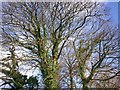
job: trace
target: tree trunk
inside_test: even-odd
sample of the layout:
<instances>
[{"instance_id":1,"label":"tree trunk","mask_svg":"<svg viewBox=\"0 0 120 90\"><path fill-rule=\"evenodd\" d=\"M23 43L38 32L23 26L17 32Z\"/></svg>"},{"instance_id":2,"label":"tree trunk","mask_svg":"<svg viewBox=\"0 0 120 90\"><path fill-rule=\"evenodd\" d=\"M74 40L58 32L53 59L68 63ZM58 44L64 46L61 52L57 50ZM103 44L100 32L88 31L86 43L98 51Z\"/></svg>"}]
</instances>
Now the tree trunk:
<instances>
[{"instance_id":1,"label":"tree trunk","mask_svg":"<svg viewBox=\"0 0 120 90\"><path fill-rule=\"evenodd\" d=\"M45 89L46 90L54 90L55 89L56 90L58 88L58 84L55 78L57 78L55 77L53 78L49 78L49 79L45 81L45 86L46 84Z\"/></svg>"},{"instance_id":2,"label":"tree trunk","mask_svg":"<svg viewBox=\"0 0 120 90\"><path fill-rule=\"evenodd\" d=\"M73 90L73 79L72 72L72 68L70 68L70 73L69 71L70 77L70 90Z\"/></svg>"},{"instance_id":3,"label":"tree trunk","mask_svg":"<svg viewBox=\"0 0 120 90\"><path fill-rule=\"evenodd\" d=\"M87 85L89 84L85 81L84 80L82 84L83 84L82 90L87 90L88 89Z\"/></svg>"},{"instance_id":4,"label":"tree trunk","mask_svg":"<svg viewBox=\"0 0 120 90\"><path fill-rule=\"evenodd\" d=\"M48 89L46 90L50 90L54 88L58 88L58 80L57 82L58 78L57 79L58 75L58 65L59 64L55 63L55 59L52 65L50 65L50 63L45 64L47 65L43 65L42 70L43 77L45 86L45 90Z\"/></svg>"}]
</instances>

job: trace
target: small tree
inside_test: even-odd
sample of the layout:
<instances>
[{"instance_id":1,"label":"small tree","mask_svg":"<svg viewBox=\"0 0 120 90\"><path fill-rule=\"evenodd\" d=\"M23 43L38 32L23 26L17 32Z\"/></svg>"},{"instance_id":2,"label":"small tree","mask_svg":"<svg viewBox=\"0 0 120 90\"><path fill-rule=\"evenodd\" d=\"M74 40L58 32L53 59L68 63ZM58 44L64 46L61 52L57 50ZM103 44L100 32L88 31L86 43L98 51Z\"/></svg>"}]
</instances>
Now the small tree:
<instances>
[{"instance_id":1,"label":"small tree","mask_svg":"<svg viewBox=\"0 0 120 90\"><path fill-rule=\"evenodd\" d=\"M38 89L38 82L37 77L34 77L33 76L29 77L29 79L27 81L28 86L27 87L28 89L33 90L34 88Z\"/></svg>"},{"instance_id":2,"label":"small tree","mask_svg":"<svg viewBox=\"0 0 120 90\"><path fill-rule=\"evenodd\" d=\"M9 48L10 54L11 52L10 56L6 57L8 58L3 58L1 62L0 63L2 65L1 72L2 73L5 75L0 78L4 81L2 82L4 82L1 86L9 84L8 85L13 89L17 89L24 88L25 83L26 85L27 76L26 75L22 75L18 70L18 64L19 60L17 59L16 59L15 55L16 57L15 52L15 48L13 45Z\"/></svg>"},{"instance_id":3,"label":"small tree","mask_svg":"<svg viewBox=\"0 0 120 90\"><path fill-rule=\"evenodd\" d=\"M0 63L2 65L1 72L2 73L5 75L1 77L0 78L1 79L3 80L3 84L1 86L9 85L11 88L13 90L24 89L27 85L27 89L28 88L33 90L34 88L38 88L38 82L37 78L32 76L27 79L27 75L23 75L19 72L18 68L19 69L18 63L19 65L19 59L16 58L15 52L15 48L13 45L9 48L10 54L11 52L10 56L6 57L8 58L3 58L1 62Z\"/></svg>"},{"instance_id":4,"label":"small tree","mask_svg":"<svg viewBox=\"0 0 120 90\"><path fill-rule=\"evenodd\" d=\"M115 30L117 30L116 26L115 28L111 26L108 25L109 22L105 22L104 20L100 21L98 19L98 27L96 28L95 29L93 24L90 29L91 29L90 34L89 32L85 32L83 35L79 35L74 39L73 44L74 51L76 58L76 59L78 63L78 74L80 78L84 89L86 90L86 88L90 87L89 85L90 81L94 80L103 81L111 81L109 80L117 76L120 72L117 68L118 66L118 61L119 57L117 56L119 51L118 44L116 43L118 39L114 31L113 30L117 31ZM93 29L93 33L92 31ZM85 38L84 36L85 34ZM103 77L100 77L101 76Z\"/></svg>"}]
</instances>

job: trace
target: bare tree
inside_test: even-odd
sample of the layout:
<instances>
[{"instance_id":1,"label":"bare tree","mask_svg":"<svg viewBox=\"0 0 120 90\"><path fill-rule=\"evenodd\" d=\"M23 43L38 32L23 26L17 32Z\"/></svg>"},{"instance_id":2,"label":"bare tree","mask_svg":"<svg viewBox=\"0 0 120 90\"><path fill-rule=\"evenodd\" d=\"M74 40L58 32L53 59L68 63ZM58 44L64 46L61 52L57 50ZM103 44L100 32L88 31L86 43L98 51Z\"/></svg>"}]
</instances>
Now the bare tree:
<instances>
[{"instance_id":1,"label":"bare tree","mask_svg":"<svg viewBox=\"0 0 120 90\"><path fill-rule=\"evenodd\" d=\"M9 45L10 56L7 57L2 59L2 61L0 61L0 65L2 66L0 70L2 74L3 72L4 75L0 77L0 79L4 80L3 81L3 84L1 86L7 85L7 84L13 89L18 89L23 88L23 87L25 84L25 80L27 80L27 76L26 75L22 75L18 70L18 62L21 60L17 59L16 60L16 56L14 50L15 52L15 47L13 46L10 47Z\"/></svg>"},{"instance_id":2,"label":"bare tree","mask_svg":"<svg viewBox=\"0 0 120 90\"><path fill-rule=\"evenodd\" d=\"M61 87L66 88L70 88L70 90L74 90L72 89L76 88L76 79L74 77L78 76L77 75L76 71L77 73L77 69L75 69L79 67L76 65L77 63L73 50L72 46L71 48L71 44L69 41L66 46L65 51L62 52L62 57L60 58L61 70Z\"/></svg>"},{"instance_id":3,"label":"bare tree","mask_svg":"<svg viewBox=\"0 0 120 90\"><path fill-rule=\"evenodd\" d=\"M82 33L84 34L78 34L74 40L73 43L74 52L76 57L76 59L78 62L78 70L79 76L82 82L83 88L84 89L85 89L91 86L89 86L90 81L94 80L103 81L108 81L113 78L117 76L120 72L117 67L118 67L118 58L119 60L118 54L119 50L117 42L118 38L115 33L114 31L118 30L117 29L116 27L110 26L109 26L107 21L101 19L94 22L93 20L92 24L93 23L90 27L90 34L89 31L85 32ZM97 27L95 26L93 25L97 25ZM94 83L94 82L95 81L91 82Z\"/></svg>"}]
</instances>

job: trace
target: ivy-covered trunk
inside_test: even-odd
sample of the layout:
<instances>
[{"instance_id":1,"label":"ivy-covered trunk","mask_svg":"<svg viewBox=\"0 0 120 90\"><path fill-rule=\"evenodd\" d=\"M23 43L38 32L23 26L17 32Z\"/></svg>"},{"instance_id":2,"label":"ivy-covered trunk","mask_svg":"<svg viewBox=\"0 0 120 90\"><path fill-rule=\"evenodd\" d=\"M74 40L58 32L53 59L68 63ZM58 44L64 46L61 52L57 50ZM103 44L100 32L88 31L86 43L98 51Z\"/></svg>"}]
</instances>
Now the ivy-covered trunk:
<instances>
[{"instance_id":1,"label":"ivy-covered trunk","mask_svg":"<svg viewBox=\"0 0 120 90\"><path fill-rule=\"evenodd\" d=\"M87 90L88 89L87 85L89 84L85 81L82 82L83 85L82 90Z\"/></svg>"},{"instance_id":2,"label":"ivy-covered trunk","mask_svg":"<svg viewBox=\"0 0 120 90\"><path fill-rule=\"evenodd\" d=\"M59 58L58 53L58 47L60 42L59 38L57 41L54 37L53 35L54 42L53 40L52 44L53 43L52 53L50 57L49 56L45 58L47 60L44 60L42 66L43 64L42 70L44 71L42 71L44 83L45 85L45 89L51 90L49 89L59 88L58 78L59 74L58 72L59 68L58 59ZM47 65L44 64L45 62L46 64ZM47 54L49 53L48 51Z\"/></svg>"},{"instance_id":3,"label":"ivy-covered trunk","mask_svg":"<svg viewBox=\"0 0 120 90\"><path fill-rule=\"evenodd\" d=\"M47 90L53 89L53 88L58 88L58 80L57 80L57 77L58 77L58 67L57 67L57 64L55 66L54 65L51 65L49 64L47 65L46 69L45 67L44 68L43 67L41 71L42 71L43 80L44 82L43 82L45 86L45 90L47 89ZM56 66L56 67L55 67Z\"/></svg>"}]
</instances>

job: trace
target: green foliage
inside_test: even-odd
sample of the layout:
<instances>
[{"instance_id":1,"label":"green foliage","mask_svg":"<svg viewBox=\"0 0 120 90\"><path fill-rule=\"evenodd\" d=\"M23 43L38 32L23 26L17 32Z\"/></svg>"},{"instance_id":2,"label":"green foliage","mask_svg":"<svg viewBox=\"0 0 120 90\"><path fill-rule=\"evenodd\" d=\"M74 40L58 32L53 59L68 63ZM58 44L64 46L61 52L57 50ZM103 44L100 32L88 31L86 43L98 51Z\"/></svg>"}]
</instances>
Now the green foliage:
<instances>
[{"instance_id":1,"label":"green foliage","mask_svg":"<svg viewBox=\"0 0 120 90\"><path fill-rule=\"evenodd\" d=\"M38 82L37 77L35 77L31 76L31 78L30 76L28 80L27 78L27 83L25 84L28 84L28 88L31 90L35 89L33 88L38 88Z\"/></svg>"}]
</instances>

